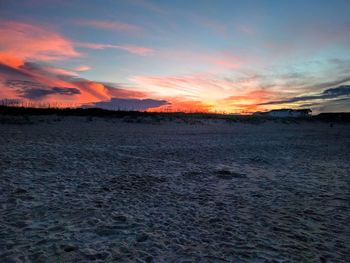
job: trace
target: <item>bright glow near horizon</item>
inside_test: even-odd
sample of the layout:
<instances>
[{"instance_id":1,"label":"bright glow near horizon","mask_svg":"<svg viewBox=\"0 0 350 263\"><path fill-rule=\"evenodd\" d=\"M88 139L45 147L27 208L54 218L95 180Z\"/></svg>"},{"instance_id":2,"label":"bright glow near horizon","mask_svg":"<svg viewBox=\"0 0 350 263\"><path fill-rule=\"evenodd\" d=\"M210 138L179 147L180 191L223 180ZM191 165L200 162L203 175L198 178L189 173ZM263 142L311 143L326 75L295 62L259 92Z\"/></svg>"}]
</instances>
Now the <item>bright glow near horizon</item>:
<instances>
[{"instance_id":1,"label":"bright glow near horizon","mask_svg":"<svg viewBox=\"0 0 350 263\"><path fill-rule=\"evenodd\" d=\"M314 112L337 111L350 111L350 20L349 16L350 2L345 0L327 1L232 1L226 0L172 1L131 0L119 1L105 0L101 1L83 0L72 1L52 0L5 1L0 1L0 99L13 99L28 100L35 103L58 103L62 105L93 105L111 109L128 109L158 111L192 111L238 113L248 113L278 108L311 108Z\"/></svg>"}]
</instances>

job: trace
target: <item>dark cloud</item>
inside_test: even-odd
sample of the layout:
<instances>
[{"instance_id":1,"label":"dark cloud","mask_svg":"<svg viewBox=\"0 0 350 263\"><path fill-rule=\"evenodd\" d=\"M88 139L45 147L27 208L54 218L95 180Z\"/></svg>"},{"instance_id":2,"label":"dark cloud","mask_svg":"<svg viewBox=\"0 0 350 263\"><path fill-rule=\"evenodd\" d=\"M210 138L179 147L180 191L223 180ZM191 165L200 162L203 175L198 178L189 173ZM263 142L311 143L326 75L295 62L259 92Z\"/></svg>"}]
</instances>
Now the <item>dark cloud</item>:
<instances>
[{"instance_id":1,"label":"dark cloud","mask_svg":"<svg viewBox=\"0 0 350 263\"><path fill-rule=\"evenodd\" d=\"M31 77L31 75L27 73L22 71L22 70L14 68L4 64L0 63L0 76L4 76L19 77Z\"/></svg>"},{"instance_id":2,"label":"dark cloud","mask_svg":"<svg viewBox=\"0 0 350 263\"><path fill-rule=\"evenodd\" d=\"M350 95L350 85L345 85L334 88L332 88L325 90L322 94L325 96L337 96Z\"/></svg>"},{"instance_id":3,"label":"dark cloud","mask_svg":"<svg viewBox=\"0 0 350 263\"><path fill-rule=\"evenodd\" d=\"M346 77L338 79L333 81L317 84L310 86L306 87L309 89L307 90L319 89L317 90L324 89L330 87L339 85L344 83L350 81L350 76L348 77Z\"/></svg>"},{"instance_id":4,"label":"dark cloud","mask_svg":"<svg viewBox=\"0 0 350 263\"><path fill-rule=\"evenodd\" d=\"M73 95L80 94L80 90L76 89L77 88L61 87L57 87L47 86L36 82L20 80L9 80L5 82L8 87L16 89L19 93L21 97L28 99L40 99L46 96L51 95L66 95L70 96Z\"/></svg>"},{"instance_id":5,"label":"dark cloud","mask_svg":"<svg viewBox=\"0 0 350 263\"><path fill-rule=\"evenodd\" d=\"M27 98L28 99L38 99L44 97L48 95L54 95L52 94L59 95L66 95L70 96L73 95L80 94L80 91L78 89L74 88L68 88L56 87L52 87L52 88L48 90L46 89L28 89L23 92L23 97Z\"/></svg>"},{"instance_id":6,"label":"dark cloud","mask_svg":"<svg viewBox=\"0 0 350 263\"><path fill-rule=\"evenodd\" d=\"M344 85L337 87L324 90L322 93L314 95L307 96L303 96L295 97L284 100L266 102L258 105L269 105L282 104L298 102L314 100L322 100L333 99L344 96L350 96L350 85Z\"/></svg>"},{"instance_id":7,"label":"dark cloud","mask_svg":"<svg viewBox=\"0 0 350 263\"><path fill-rule=\"evenodd\" d=\"M42 68L45 66L42 64L31 62L24 62L24 64L19 67L20 69L32 71L41 71L41 67Z\"/></svg>"},{"instance_id":8,"label":"dark cloud","mask_svg":"<svg viewBox=\"0 0 350 263\"><path fill-rule=\"evenodd\" d=\"M111 100L98 102L92 104L84 105L84 107L89 108L94 107L106 109L111 110L126 110L141 111L169 104L170 103L164 100L144 99L130 99L112 98Z\"/></svg>"},{"instance_id":9,"label":"dark cloud","mask_svg":"<svg viewBox=\"0 0 350 263\"><path fill-rule=\"evenodd\" d=\"M313 108L313 112L348 112L350 108L350 97L348 98L339 99L328 101L326 102L321 105L321 104L316 107Z\"/></svg>"}]
</instances>

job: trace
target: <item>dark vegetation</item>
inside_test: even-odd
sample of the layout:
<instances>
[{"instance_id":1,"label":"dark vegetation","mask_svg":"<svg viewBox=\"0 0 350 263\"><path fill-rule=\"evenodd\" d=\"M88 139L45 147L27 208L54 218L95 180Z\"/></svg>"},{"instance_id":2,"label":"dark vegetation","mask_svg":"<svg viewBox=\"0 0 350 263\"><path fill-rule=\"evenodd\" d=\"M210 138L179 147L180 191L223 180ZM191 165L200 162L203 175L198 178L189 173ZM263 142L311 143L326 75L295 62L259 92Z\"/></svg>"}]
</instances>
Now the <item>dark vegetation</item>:
<instances>
[{"instance_id":1,"label":"dark vegetation","mask_svg":"<svg viewBox=\"0 0 350 263\"><path fill-rule=\"evenodd\" d=\"M338 113L322 113L314 117L318 119L318 120L330 122L350 122L350 112L342 112Z\"/></svg>"},{"instance_id":2,"label":"dark vegetation","mask_svg":"<svg viewBox=\"0 0 350 263\"><path fill-rule=\"evenodd\" d=\"M0 105L0 123L10 123L14 121L10 118L16 116L18 124L31 123L30 116L54 116L58 117L53 121L57 121L66 116L79 116L86 117L86 121L92 121L94 117L100 117L110 119L115 118L119 118L126 122L143 123L147 120L152 122L156 122L176 120L183 121L190 124L200 123L203 119L211 119L216 120L221 119L230 122L240 122L259 123L271 120L286 123L296 123L302 121L313 121L336 122L350 122L350 113L322 113L316 116L292 118L284 118L264 116L240 115L224 114L206 113L162 112L151 112L129 111L114 111L97 108L43 108Z\"/></svg>"}]
</instances>

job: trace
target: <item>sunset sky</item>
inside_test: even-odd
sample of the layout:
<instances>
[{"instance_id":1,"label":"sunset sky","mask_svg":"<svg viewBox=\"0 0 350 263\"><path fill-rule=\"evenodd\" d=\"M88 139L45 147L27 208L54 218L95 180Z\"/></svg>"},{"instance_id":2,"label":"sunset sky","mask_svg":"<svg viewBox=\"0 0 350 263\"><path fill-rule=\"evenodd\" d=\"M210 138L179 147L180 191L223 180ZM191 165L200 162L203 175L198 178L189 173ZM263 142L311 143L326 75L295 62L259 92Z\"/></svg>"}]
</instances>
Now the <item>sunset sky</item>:
<instances>
[{"instance_id":1,"label":"sunset sky","mask_svg":"<svg viewBox=\"0 0 350 263\"><path fill-rule=\"evenodd\" d=\"M235 113L249 113L279 108L311 108L314 113L323 112L350 111L350 0L259 1L209 0L188 1L122 0L0 0L0 99L15 99L41 104L67 106L102 107L108 109L144 110L155 111L193 111Z\"/></svg>"}]
</instances>

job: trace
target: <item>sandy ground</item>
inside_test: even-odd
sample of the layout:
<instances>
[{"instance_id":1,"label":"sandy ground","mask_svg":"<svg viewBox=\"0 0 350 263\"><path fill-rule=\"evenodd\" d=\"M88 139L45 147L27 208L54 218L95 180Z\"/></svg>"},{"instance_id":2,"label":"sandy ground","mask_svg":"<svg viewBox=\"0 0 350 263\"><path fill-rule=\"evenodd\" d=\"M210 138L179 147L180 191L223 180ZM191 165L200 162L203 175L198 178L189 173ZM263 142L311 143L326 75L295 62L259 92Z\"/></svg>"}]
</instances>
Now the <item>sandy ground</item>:
<instances>
[{"instance_id":1,"label":"sandy ground","mask_svg":"<svg viewBox=\"0 0 350 263\"><path fill-rule=\"evenodd\" d=\"M257 125L219 122L192 125L172 122L155 125L127 123L115 120L93 119L67 117L53 121L38 117L34 124L0 124L0 262L255 262L350 262L350 125L336 125L332 128L323 123L284 124L271 122Z\"/></svg>"}]
</instances>

